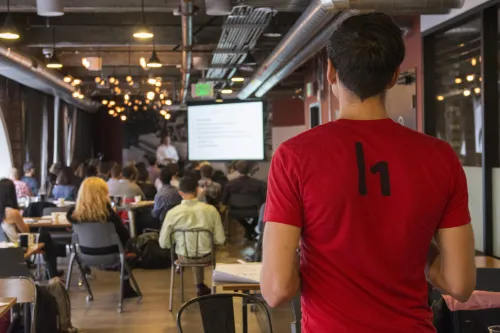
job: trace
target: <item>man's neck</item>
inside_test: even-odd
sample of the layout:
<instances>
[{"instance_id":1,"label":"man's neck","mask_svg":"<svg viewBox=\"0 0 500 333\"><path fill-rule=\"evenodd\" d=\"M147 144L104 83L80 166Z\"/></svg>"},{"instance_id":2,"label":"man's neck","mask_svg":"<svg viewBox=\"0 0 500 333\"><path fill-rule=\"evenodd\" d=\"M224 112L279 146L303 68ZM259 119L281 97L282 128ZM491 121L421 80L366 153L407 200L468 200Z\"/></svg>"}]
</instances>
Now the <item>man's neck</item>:
<instances>
[{"instance_id":1,"label":"man's neck","mask_svg":"<svg viewBox=\"0 0 500 333\"><path fill-rule=\"evenodd\" d=\"M346 99L341 99L340 104L340 119L357 120L376 120L389 118L385 106L385 102L383 98L378 97L375 97L364 100L362 103L360 100Z\"/></svg>"},{"instance_id":2,"label":"man's neck","mask_svg":"<svg viewBox=\"0 0 500 333\"><path fill-rule=\"evenodd\" d=\"M196 200L197 199L196 195L184 195L183 198L183 200L188 201Z\"/></svg>"}]
</instances>

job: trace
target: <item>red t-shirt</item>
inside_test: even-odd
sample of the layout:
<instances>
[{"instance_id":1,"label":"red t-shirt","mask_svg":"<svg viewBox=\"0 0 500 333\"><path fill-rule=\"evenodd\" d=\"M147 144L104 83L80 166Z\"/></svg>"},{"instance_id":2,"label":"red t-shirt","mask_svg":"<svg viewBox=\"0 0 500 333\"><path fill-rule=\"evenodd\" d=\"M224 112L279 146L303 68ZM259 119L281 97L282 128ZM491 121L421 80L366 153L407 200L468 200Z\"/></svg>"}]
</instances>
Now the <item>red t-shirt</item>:
<instances>
[{"instance_id":1,"label":"red t-shirt","mask_svg":"<svg viewBox=\"0 0 500 333\"><path fill-rule=\"evenodd\" d=\"M340 120L317 127L282 144L273 157L269 178L265 220L292 225L302 229L301 244L302 321L303 333L339 333L352 332L387 333L434 332L431 312L427 304L427 286L424 271L430 242L437 229L461 226L470 223L466 179L461 165L454 151L446 142L411 130L388 119L367 121Z\"/></svg>"}]
</instances>

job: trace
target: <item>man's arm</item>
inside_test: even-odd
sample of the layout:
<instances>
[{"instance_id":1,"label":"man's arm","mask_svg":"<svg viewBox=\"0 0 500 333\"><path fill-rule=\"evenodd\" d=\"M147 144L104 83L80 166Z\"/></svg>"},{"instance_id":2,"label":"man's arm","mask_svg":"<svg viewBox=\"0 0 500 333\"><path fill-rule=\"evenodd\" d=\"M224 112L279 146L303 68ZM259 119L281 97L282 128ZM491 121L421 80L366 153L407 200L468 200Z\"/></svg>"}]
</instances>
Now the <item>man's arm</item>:
<instances>
[{"instance_id":1,"label":"man's arm","mask_svg":"<svg viewBox=\"0 0 500 333\"><path fill-rule=\"evenodd\" d=\"M267 222L264 233L263 250L263 263L260 283L262 294L267 302L271 307L275 307L283 303L291 300L297 293L300 287L299 266L299 260L296 252L301 232L301 229L295 226L279 223Z\"/></svg>"},{"instance_id":2,"label":"man's arm","mask_svg":"<svg viewBox=\"0 0 500 333\"><path fill-rule=\"evenodd\" d=\"M170 249L171 245L170 239L172 230L172 222L170 217L168 213L167 214L164 221L163 222L159 237L159 244L161 248L166 249Z\"/></svg>"},{"instance_id":3,"label":"man's arm","mask_svg":"<svg viewBox=\"0 0 500 333\"><path fill-rule=\"evenodd\" d=\"M216 245L220 245L224 244L226 239L225 234L224 228L222 224L221 218L219 212L212 206L210 206L212 213L214 224L214 241Z\"/></svg>"},{"instance_id":4,"label":"man's arm","mask_svg":"<svg viewBox=\"0 0 500 333\"><path fill-rule=\"evenodd\" d=\"M170 156L170 159L171 163L178 163L179 159L178 153L176 148L172 146L173 150L172 148L172 156Z\"/></svg>"},{"instance_id":5,"label":"man's arm","mask_svg":"<svg viewBox=\"0 0 500 333\"><path fill-rule=\"evenodd\" d=\"M161 214L165 207L165 201L166 201L164 197L157 194L154 201L154 205L152 210L151 213L152 217L158 219L160 218Z\"/></svg>"},{"instance_id":6,"label":"man's arm","mask_svg":"<svg viewBox=\"0 0 500 333\"><path fill-rule=\"evenodd\" d=\"M476 281L475 253L473 229L470 223L462 226L451 228L439 229L435 237L436 241L435 248L431 248L431 252L435 253L429 255L429 262L426 271L427 280L438 289L461 302L466 302L471 295L475 287Z\"/></svg>"}]
</instances>

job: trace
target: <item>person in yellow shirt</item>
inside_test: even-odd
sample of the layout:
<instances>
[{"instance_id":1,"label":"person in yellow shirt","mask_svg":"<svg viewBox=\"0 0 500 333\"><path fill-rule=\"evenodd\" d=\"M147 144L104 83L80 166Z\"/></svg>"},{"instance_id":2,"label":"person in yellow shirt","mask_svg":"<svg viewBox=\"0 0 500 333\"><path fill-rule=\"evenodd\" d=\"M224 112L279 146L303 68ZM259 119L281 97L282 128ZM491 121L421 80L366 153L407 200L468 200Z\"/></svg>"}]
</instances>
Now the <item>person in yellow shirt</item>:
<instances>
[{"instance_id":1,"label":"person in yellow shirt","mask_svg":"<svg viewBox=\"0 0 500 333\"><path fill-rule=\"evenodd\" d=\"M164 220L160 234L159 243L162 248L171 249L171 235L174 230L180 229L184 230L201 229L207 229L211 231L216 245L222 245L225 241L225 235L220 215L215 207L197 200L198 190L198 183L196 179L188 177L184 177L180 182L179 187L179 193L183 200L181 204L169 210ZM177 233L174 240L176 245L175 250L181 262L200 264L201 263L210 263L212 249L209 237L207 234L200 233L198 238L193 234L186 234L185 239L182 234ZM204 267L193 267L198 296L210 294L211 289L204 284Z\"/></svg>"}]
</instances>

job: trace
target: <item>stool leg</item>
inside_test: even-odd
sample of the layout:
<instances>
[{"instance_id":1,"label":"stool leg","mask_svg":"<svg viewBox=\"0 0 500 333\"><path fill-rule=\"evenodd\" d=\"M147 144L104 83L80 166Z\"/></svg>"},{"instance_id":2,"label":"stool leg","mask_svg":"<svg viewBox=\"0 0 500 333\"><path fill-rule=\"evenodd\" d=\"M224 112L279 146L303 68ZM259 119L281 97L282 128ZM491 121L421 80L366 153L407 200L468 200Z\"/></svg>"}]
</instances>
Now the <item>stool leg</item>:
<instances>
[{"instance_id":1,"label":"stool leg","mask_svg":"<svg viewBox=\"0 0 500 333\"><path fill-rule=\"evenodd\" d=\"M184 270L182 266L180 269L181 288L181 303L184 303L184 272L183 274Z\"/></svg>"},{"instance_id":2,"label":"stool leg","mask_svg":"<svg viewBox=\"0 0 500 333\"><path fill-rule=\"evenodd\" d=\"M75 258L75 253L71 252L68 266L68 270L66 280L66 290L69 290L71 281L72 273L73 266Z\"/></svg>"},{"instance_id":3,"label":"stool leg","mask_svg":"<svg viewBox=\"0 0 500 333\"><path fill-rule=\"evenodd\" d=\"M173 301L174 282L175 272L175 266L173 263L171 267L170 285L170 294L169 307L169 311L172 311Z\"/></svg>"}]
</instances>

